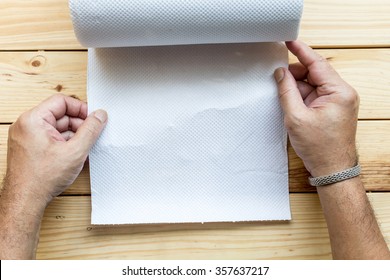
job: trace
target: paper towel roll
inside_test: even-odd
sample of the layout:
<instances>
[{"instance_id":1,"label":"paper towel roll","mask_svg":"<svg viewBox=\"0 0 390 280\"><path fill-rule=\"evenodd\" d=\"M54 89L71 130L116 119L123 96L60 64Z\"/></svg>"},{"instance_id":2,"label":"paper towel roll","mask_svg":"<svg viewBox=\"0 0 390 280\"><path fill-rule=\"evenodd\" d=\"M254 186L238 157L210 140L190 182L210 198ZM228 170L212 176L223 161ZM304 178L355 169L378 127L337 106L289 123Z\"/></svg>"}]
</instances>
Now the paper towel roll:
<instances>
[{"instance_id":1,"label":"paper towel roll","mask_svg":"<svg viewBox=\"0 0 390 280\"><path fill-rule=\"evenodd\" d=\"M106 47L174 45L221 43L262 42L289 41L297 38L303 4L303 0L168 0L70 0L70 7L75 33L82 46L99 48Z\"/></svg>"},{"instance_id":2,"label":"paper towel roll","mask_svg":"<svg viewBox=\"0 0 390 280\"><path fill-rule=\"evenodd\" d=\"M85 46L90 47L88 54L88 108L90 112L100 108L107 110L110 119L105 129L90 153L92 224L160 223L270 220L290 220L288 182L287 135L283 125L283 115L279 104L273 72L277 67L287 67L288 59L285 45L274 41L294 40L297 36L303 1L297 0L70 0L74 28L79 41Z\"/></svg>"}]
</instances>

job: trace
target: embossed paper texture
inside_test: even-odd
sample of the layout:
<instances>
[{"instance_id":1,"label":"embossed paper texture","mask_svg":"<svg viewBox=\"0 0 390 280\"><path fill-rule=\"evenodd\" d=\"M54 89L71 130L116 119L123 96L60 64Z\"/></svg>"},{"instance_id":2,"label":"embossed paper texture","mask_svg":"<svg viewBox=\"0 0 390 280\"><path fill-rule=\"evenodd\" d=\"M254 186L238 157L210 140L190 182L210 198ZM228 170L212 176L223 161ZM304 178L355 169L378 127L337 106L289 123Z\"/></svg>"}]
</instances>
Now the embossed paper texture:
<instances>
[{"instance_id":1,"label":"embossed paper texture","mask_svg":"<svg viewBox=\"0 0 390 280\"><path fill-rule=\"evenodd\" d=\"M71 0L70 4L75 30L80 42L89 47L88 58L88 104L90 112L102 107L109 113L109 122L90 154L90 164L93 224L159 223L278 220L290 220L288 188L288 164L286 146L286 136L273 73L275 69L288 63L286 46L277 40L293 40L297 35L303 1L229 1L225 0L207 1L107 1Z\"/></svg>"}]
</instances>

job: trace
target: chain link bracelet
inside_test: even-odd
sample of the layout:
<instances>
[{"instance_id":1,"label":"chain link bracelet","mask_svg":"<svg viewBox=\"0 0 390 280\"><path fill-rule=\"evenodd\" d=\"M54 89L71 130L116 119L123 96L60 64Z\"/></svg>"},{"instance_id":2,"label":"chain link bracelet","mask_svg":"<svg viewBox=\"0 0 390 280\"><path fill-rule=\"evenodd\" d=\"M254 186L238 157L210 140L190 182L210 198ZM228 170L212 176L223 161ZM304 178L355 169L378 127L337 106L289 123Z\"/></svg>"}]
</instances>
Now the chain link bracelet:
<instances>
[{"instance_id":1,"label":"chain link bracelet","mask_svg":"<svg viewBox=\"0 0 390 280\"><path fill-rule=\"evenodd\" d=\"M357 165L353 167L339 172L324 176L316 177L309 177L309 182L311 186L315 186L316 187L320 186L324 186L339 182L359 176L361 172L361 168L360 164L357 164Z\"/></svg>"}]
</instances>

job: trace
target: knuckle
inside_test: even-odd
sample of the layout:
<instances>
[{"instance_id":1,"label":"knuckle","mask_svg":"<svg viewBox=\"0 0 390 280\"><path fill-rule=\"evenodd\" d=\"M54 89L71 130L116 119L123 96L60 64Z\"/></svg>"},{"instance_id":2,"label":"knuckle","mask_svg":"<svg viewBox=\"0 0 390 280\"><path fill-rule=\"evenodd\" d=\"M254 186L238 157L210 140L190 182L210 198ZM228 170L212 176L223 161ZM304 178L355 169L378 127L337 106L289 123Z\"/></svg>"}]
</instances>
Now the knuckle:
<instances>
[{"instance_id":1,"label":"knuckle","mask_svg":"<svg viewBox=\"0 0 390 280\"><path fill-rule=\"evenodd\" d=\"M343 92L345 93L343 95L342 93L343 100L347 105L354 106L358 106L360 102L360 98L359 95L355 89L348 85L347 85Z\"/></svg>"},{"instance_id":2,"label":"knuckle","mask_svg":"<svg viewBox=\"0 0 390 280\"><path fill-rule=\"evenodd\" d=\"M98 120L91 121L86 127L86 131L91 135L95 135L99 134L100 130L100 125L98 124Z\"/></svg>"},{"instance_id":3,"label":"knuckle","mask_svg":"<svg viewBox=\"0 0 390 280\"><path fill-rule=\"evenodd\" d=\"M282 99L288 95L292 94L294 89L291 87L284 87L280 89L279 94L279 99Z\"/></svg>"},{"instance_id":4,"label":"knuckle","mask_svg":"<svg viewBox=\"0 0 390 280\"><path fill-rule=\"evenodd\" d=\"M359 103L360 101L360 97L358 93L354 88L350 87L350 92L349 90L350 96L350 100L354 102L355 103Z\"/></svg>"},{"instance_id":5,"label":"knuckle","mask_svg":"<svg viewBox=\"0 0 390 280\"><path fill-rule=\"evenodd\" d=\"M24 129L30 126L30 113L28 112L26 112L19 116L19 117L15 123L13 125L14 129L16 127L21 127L19 128Z\"/></svg>"},{"instance_id":6,"label":"knuckle","mask_svg":"<svg viewBox=\"0 0 390 280\"><path fill-rule=\"evenodd\" d=\"M57 94L54 94L51 98L55 100L63 99L64 97L64 95L60 93L55 93Z\"/></svg>"},{"instance_id":7,"label":"knuckle","mask_svg":"<svg viewBox=\"0 0 390 280\"><path fill-rule=\"evenodd\" d=\"M323 56L317 53L317 61L319 62L328 64L328 60Z\"/></svg>"},{"instance_id":8,"label":"knuckle","mask_svg":"<svg viewBox=\"0 0 390 280\"><path fill-rule=\"evenodd\" d=\"M322 65L320 66L325 68L323 69L329 70L330 67L331 69L331 67L327 59L323 56L317 53L316 54L316 58L313 62L313 64Z\"/></svg>"},{"instance_id":9,"label":"knuckle","mask_svg":"<svg viewBox=\"0 0 390 280\"><path fill-rule=\"evenodd\" d=\"M9 139L14 139L14 140L22 135L28 135L28 134L31 130L32 124L31 115L30 111L27 111L20 115L16 121L11 125L9 127L8 131L8 135Z\"/></svg>"},{"instance_id":10,"label":"knuckle","mask_svg":"<svg viewBox=\"0 0 390 280\"><path fill-rule=\"evenodd\" d=\"M57 94L54 94L47 99L49 101L56 104L62 104L60 103L64 101L64 95L60 93L55 93Z\"/></svg>"},{"instance_id":11,"label":"knuckle","mask_svg":"<svg viewBox=\"0 0 390 280\"><path fill-rule=\"evenodd\" d=\"M317 87L317 92L318 90L319 95L327 95L336 93L340 91L338 88L338 85L327 83L326 83Z\"/></svg>"}]
</instances>

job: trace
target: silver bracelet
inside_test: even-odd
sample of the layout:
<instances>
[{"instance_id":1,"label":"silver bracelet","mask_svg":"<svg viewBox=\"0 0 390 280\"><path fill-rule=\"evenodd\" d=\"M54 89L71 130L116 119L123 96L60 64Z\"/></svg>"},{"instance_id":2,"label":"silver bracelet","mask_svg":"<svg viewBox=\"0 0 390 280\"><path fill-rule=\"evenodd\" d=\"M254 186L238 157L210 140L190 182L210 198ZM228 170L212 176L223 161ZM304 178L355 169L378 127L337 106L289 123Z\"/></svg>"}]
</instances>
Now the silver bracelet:
<instances>
[{"instance_id":1,"label":"silver bracelet","mask_svg":"<svg viewBox=\"0 0 390 280\"><path fill-rule=\"evenodd\" d=\"M316 187L320 186L324 186L342 181L353 178L359 176L361 172L361 168L360 164L357 164L357 165L353 167L339 172L324 176L316 177L309 177L309 182L311 186L315 186Z\"/></svg>"}]
</instances>

